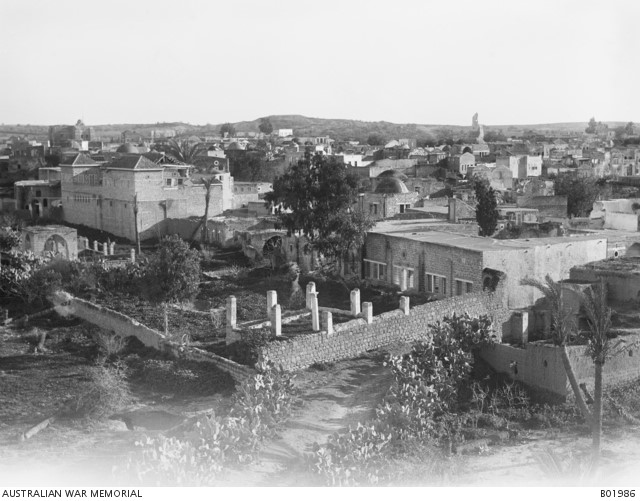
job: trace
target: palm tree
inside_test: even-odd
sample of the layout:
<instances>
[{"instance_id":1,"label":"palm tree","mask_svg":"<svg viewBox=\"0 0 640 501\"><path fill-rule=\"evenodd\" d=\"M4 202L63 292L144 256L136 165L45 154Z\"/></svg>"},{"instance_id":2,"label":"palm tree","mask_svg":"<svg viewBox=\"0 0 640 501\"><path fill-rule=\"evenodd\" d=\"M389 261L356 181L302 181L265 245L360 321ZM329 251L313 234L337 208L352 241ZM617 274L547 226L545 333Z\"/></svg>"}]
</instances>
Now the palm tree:
<instances>
[{"instance_id":1,"label":"palm tree","mask_svg":"<svg viewBox=\"0 0 640 501\"><path fill-rule=\"evenodd\" d=\"M571 314L564 307L562 288L560 284L547 275L544 282L531 278L526 278L520 281L521 285L532 286L539 290L545 297L549 303L552 317L552 337L554 344L560 348L562 362L578 405L581 412L586 421L591 425L592 419L591 413L586 405L566 350L566 345L569 340L572 333L576 332L577 328Z\"/></svg>"},{"instance_id":2,"label":"palm tree","mask_svg":"<svg viewBox=\"0 0 640 501\"><path fill-rule=\"evenodd\" d=\"M186 164L193 164L195 159L205 148L204 143L193 143L187 140L180 140L170 139L165 147L165 152L169 155L177 160Z\"/></svg>"},{"instance_id":3,"label":"palm tree","mask_svg":"<svg viewBox=\"0 0 640 501\"><path fill-rule=\"evenodd\" d=\"M205 188L205 210L204 215L202 219L195 229L191 236L192 241L195 237L195 236L202 225L202 242L207 243L208 239L207 228L208 214L209 210L211 193L211 189L214 179L215 178L208 178L202 177L201 180Z\"/></svg>"}]
</instances>

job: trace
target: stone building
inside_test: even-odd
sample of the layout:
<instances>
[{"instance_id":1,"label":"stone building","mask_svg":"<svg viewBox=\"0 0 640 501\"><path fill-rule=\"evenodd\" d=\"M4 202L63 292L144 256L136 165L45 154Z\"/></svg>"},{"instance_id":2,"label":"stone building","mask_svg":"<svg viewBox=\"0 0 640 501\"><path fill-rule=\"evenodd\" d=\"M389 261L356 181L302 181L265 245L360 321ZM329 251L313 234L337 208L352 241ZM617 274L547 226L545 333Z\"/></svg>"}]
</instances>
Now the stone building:
<instances>
[{"instance_id":1,"label":"stone building","mask_svg":"<svg viewBox=\"0 0 640 501\"><path fill-rule=\"evenodd\" d=\"M530 177L539 177L542 173L542 156L524 155L506 155L495 158L497 167L508 167L511 171L514 179L524 179Z\"/></svg>"},{"instance_id":2,"label":"stone building","mask_svg":"<svg viewBox=\"0 0 640 501\"><path fill-rule=\"evenodd\" d=\"M49 254L72 260L77 258L78 251L77 246L77 231L70 227L55 225L47 226L30 226L22 229L22 245L24 251L30 251L37 255Z\"/></svg>"},{"instance_id":3,"label":"stone building","mask_svg":"<svg viewBox=\"0 0 640 501\"><path fill-rule=\"evenodd\" d=\"M542 280L547 274L557 281L568 277L570 269L574 266L605 258L607 254L607 240L596 236L561 237L518 240L497 240L443 231L439 231L437 225L425 221L421 228L416 221L411 228L390 221L379 224L368 233L363 253L363 277L374 282L394 283L404 290L409 289L431 293L441 297L455 296L490 288L498 272L504 274L509 308L521 308L533 303L540 296L534 288L521 286L520 282L525 276Z\"/></svg>"},{"instance_id":4,"label":"stone building","mask_svg":"<svg viewBox=\"0 0 640 501\"><path fill-rule=\"evenodd\" d=\"M409 190L404 182L408 178L403 174L394 170L389 170L384 172L373 180L373 192L368 192L360 195L360 209L368 213L375 219L384 219L393 217L397 215L406 213L421 198L419 192Z\"/></svg>"},{"instance_id":5,"label":"stone building","mask_svg":"<svg viewBox=\"0 0 640 501\"><path fill-rule=\"evenodd\" d=\"M449 169L456 174L463 177L467 177L468 172L474 167L476 162L475 157L472 153L468 152L458 155L454 155L449 158Z\"/></svg>"},{"instance_id":6,"label":"stone building","mask_svg":"<svg viewBox=\"0 0 640 501\"><path fill-rule=\"evenodd\" d=\"M191 173L192 167L188 165L155 162L143 155L124 155L101 164L82 154L77 154L60 164L62 175L62 204L65 221L95 228L135 241L138 236L142 239L160 236L166 233L166 220L204 215L206 189L202 178L210 179L212 183L209 210L209 216L213 217L232 207L233 193L233 179L227 171L212 171L192 177Z\"/></svg>"},{"instance_id":7,"label":"stone building","mask_svg":"<svg viewBox=\"0 0 640 501\"><path fill-rule=\"evenodd\" d=\"M15 207L16 211L28 211L30 217L35 218L57 218L61 201L61 185L60 181L37 180L16 181L14 187Z\"/></svg>"},{"instance_id":8,"label":"stone building","mask_svg":"<svg viewBox=\"0 0 640 501\"><path fill-rule=\"evenodd\" d=\"M74 125L58 125L49 127L49 139L51 146L68 146L71 142L86 141L91 141L94 135L93 128L85 126L81 119Z\"/></svg>"}]
</instances>

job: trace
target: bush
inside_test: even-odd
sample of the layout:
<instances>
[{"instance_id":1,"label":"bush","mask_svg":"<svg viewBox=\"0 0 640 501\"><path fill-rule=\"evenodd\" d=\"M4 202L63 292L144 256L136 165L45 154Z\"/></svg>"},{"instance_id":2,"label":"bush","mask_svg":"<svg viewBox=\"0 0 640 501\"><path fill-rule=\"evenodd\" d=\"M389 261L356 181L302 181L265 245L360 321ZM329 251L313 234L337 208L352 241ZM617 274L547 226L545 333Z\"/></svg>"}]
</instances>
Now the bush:
<instances>
[{"instance_id":1,"label":"bush","mask_svg":"<svg viewBox=\"0 0 640 501\"><path fill-rule=\"evenodd\" d=\"M390 357L386 364L391 365L395 378L395 383L376 412L376 418L349 430L343 434L334 434L324 447L316 446L308 462L311 471L319 475L330 485L361 485L393 482L394 478L389 476L388 462L406 451L402 445L417 440L444 439L450 442L461 437L462 419L449 413L457 407L459 389L468 382L473 360L473 351L483 345L495 342L490 319L486 316L472 318L465 314L460 316L454 315L430 327L430 335L428 339L415 345L409 354L399 357Z\"/></svg>"},{"instance_id":2,"label":"bush","mask_svg":"<svg viewBox=\"0 0 640 501\"><path fill-rule=\"evenodd\" d=\"M189 245L176 235L163 237L156 253L152 255L145 271L143 280L146 293L152 301L160 303L165 302L178 302L192 300L199 290L200 274L200 259L198 251L189 249Z\"/></svg>"},{"instance_id":3,"label":"bush","mask_svg":"<svg viewBox=\"0 0 640 501\"><path fill-rule=\"evenodd\" d=\"M77 416L93 419L101 419L120 410L131 402L131 396L124 372L122 368L117 366L99 366L87 368L88 376L90 380L90 388L78 397L75 403L73 410Z\"/></svg>"},{"instance_id":4,"label":"bush","mask_svg":"<svg viewBox=\"0 0 640 501\"><path fill-rule=\"evenodd\" d=\"M227 464L247 463L254 460L262 442L273 435L278 426L287 419L291 412L295 397L291 376L285 372L276 370L272 364L265 364L259 367L260 373L244 382L237 390L232 408L227 417L209 416L200 416L181 432L180 436L168 437L161 435L154 438L147 437L136 444L140 447L139 453L130 457L125 472L131 480L135 479L146 485L210 485Z\"/></svg>"}]
</instances>

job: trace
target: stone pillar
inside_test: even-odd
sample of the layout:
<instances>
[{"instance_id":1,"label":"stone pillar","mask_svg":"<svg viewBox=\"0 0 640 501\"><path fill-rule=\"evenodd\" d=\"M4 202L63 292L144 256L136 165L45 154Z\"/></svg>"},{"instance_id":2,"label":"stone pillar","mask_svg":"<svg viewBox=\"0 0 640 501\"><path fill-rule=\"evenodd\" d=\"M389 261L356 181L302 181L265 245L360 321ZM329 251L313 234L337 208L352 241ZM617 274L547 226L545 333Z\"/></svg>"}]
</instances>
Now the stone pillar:
<instances>
[{"instance_id":1,"label":"stone pillar","mask_svg":"<svg viewBox=\"0 0 640 501\"><path fill-rule=\"evenodd\" d=\"M312 330L316 332L320 330L319 314L318 303L318 292L310 293L311 311Z\"/></svg>"},{"instance_id":2,"label":"stone pillar","mask_svg":"<svg viewBox=\"0 0 640 501\"><path fill-rule=\"evenodd\" d=\"M112 242L110 246L109 252L111 256L115 254L115 242Z\"/></svg>"},{"instance_id":3,"label":"stone pillar","mask_svg":"<svg viewBox=\"0 0 640 501\"><path fill-rule=\"evenodd\" d=\"M93 249L96 253L97 252L99 251L99 244L97 240L94 240L93 245Z\"/></svg>"},{"instance_id":4,"label":"stone pillar","mask_svg":"<svg viewBox=\"0 0 640 501\"><path fill-rule=\"evenodd\" d=\"M324 330L329 334L333 334L334 330L333 331L333 326L332 313L329 311L322 311L321 319L322 321L322 330Z\"/></svg>"},{"instance_id":5,"label":"stone pillar","mask_svg":"<svg viewBox=\"0 0 640 501\"><path fill-rule=\"evenodd\" d=\"M103 253L106 257L108 254L108 247L109 247L107 242L104 242L103 244L102 251L103 249Z\"/></svg>"},{"instance_id":6,"label":"stone pillar","mask_svg":"<svg viewBox=\"0 0 640 501\"><path fill-rule=\"evenodd\" d=\"M355 288L357 289L352 290L350 294L351 310L351 314L354 316L358 316L360 313L360 293L359 289Z\"/></svg>"},{"instance_id":7,"label":"stone pillar","mask_svg":"<svg viewBox=\"0 0 640 501\"><path fill-rule=\"evenodd\" d=\"M130 259L132 263L135 263L136 257L135 253L135 249L133 248L131 248L130 251Z\"/></svg>"},{"instance_id":8,"label":"stone pillar","mask_svg":"<svg viewBox=\"0 0 640 501\"><path fill-rule=\"evenodd\" d=\"M400 299L399 309L405 314L403 315L409 315L410 311L410 298L407 296L401 296Z\"/></svg>"},{"instance_id":9,"label":"stone pillar","mask_svg":"<svg viewBox=\"0 0 640 501\"><path fill-rule=\"evenodd\" d=\"M281 309L281 305L275 304L273 307L271 324L271 328L273 333L277 337L282 335L282 330Z\"/></svg>"},{"instance_id":10,"label":"stone pillar","mask_svg":"<svg viewBox=\"0 0 640 501\"><path fill-rule=\"evenodd\" d=\"M311 295L316 293L316 287L314 282L309 282L306 287L306 308L310 310L311 308Z\"/></svg>"},{"instance_id":11,"label":"stone pillar","mask_svg":"<svg viewBox=\"0 0 640 501\"><path fill-rule=\"evenodd\" d=\"M267 291L267 318L273 322L272 316L273 312L273 308L277 303L277 292L275 290L271 290Z\"/></svg>"},{"instance_id":12,"label":"stone pillar","mask_svg":"<svg viewBox=\"0 0 640 501\"><path fill-rule=\"evenodd\" d=\"M230 344L238 339L236 335L235 336L234 330L237 324L237 317L236 300L235 296L228 296L226 303L226 344Z\"/></svg>"},{"instance_id":13,"label":"stone pillar","mask_svg":"<svg viewBox=\"0 0 640 501\"><path fill-rule=\"evenodd\" d=\"M371 324L373 320L373 306L371 302L365 302L363 303L362 304L362 317L366 320L367 324Z\"/></svg>"}]
</instances>

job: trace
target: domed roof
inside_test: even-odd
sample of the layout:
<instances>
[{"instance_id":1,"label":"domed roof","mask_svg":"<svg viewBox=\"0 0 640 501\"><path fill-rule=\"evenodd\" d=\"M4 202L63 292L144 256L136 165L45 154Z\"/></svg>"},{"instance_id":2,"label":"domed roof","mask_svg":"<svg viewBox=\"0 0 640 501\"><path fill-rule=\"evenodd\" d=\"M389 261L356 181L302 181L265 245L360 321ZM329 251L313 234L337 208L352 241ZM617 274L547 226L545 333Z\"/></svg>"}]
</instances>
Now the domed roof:
<instances>
[{"instance_id":1,"label":"domed roof","mask_svg":"<svg viewBox=\"0 0 640 501\"><path fill-rule=\"evenodd\" d=\"M409 191L405 184L399 179L392 177L387 177L381 179L376 188L374 193L381 194L394 194L409 193Z\"/></svg>"},{"instance_id":2,"label":"domed roof","mask_svg":"<svg viewBox=\"0 0 640 501\"><path fill-rule=\"evenodd\" d=\"M381 173L378 177L378 179L389 178L393 178L398 179L402 181L406 181L408 178L406 175L394 169L390 169Z\"/></svg>"},{"instance_id":3,"label":"domed roof","mask_svg":"<svg viewBox=\"0 0 640 501\"><path fill-rule=\"evenodd\" d=\"M117 153L132 154L138 154L139 152L138 148L135 146L129 143L125 143L119 147L116 151Z\"/></svg>"},{"instance_id":4,"label":"domed roof","mask_svg":"<svg viewBox=\"0 0 640 501\"><path fill-rule=\"evenodd\" d=\"M242 149L238 143L237 142L233 142L229 144L226 149L229 150L238 150Z\"/></svg>"}]
</instances>

